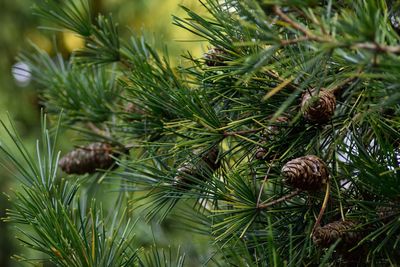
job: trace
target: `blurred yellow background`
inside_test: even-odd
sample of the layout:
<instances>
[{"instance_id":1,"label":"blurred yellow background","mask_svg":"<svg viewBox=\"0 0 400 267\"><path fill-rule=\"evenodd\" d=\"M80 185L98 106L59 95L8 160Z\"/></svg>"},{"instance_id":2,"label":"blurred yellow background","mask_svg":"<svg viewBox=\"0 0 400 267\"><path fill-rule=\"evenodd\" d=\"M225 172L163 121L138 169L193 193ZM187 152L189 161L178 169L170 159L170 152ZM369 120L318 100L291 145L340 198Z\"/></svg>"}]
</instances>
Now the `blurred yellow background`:
<instances>
[{"instance_id":1,"label":"blurred yellow background","mask_svg":"<svg viewBox=\"0 0 400 267\"><path fill-rule=\"evenodd\" d=\"M182 5L200 13L205 11L199 1L191 0L172 0L168 1L154 0L142 1L112 0L104 1L96 2L96 9L104 13L111 12L122 28L130 29L139 34L144 31L149 34L153 34L160 40L164 41L173 56L178 58L180 52L190 49L191 53L196 56L200 56L204 51L205 48L200 45L194 45L192 41L198 41L199 38L187 30L182 29L172 24L172 15L184 17L186 13L179 7ZM45 32L37 30L33 30L28 33L26 37L40 47L48 52L52 51L52 43L49 36ZM71 32L63 32L61 35L62 44L68 52L81 48L84 44L83 40L78 36Z\"/></svg>"}]
</instances>

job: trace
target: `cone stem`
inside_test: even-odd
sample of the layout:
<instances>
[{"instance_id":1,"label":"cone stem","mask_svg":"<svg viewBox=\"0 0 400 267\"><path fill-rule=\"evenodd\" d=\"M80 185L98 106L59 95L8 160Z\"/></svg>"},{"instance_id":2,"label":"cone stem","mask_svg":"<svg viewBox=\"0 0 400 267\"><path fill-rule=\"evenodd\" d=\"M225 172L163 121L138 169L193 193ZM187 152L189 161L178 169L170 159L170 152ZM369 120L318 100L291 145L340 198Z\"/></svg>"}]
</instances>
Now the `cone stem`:
<instances>
[{"instance_id":1,"label":"cone stem","mask_svg":"<svg viewBox=\"0 0 400 267\"><path fill-rule=\"evenodd\" d=\"M311 235L314 233L315 229L319 226L323 215L325 210L326 209L330 194L330 185L329 180L327 183L324 200L320 210L319 214L315 223L312 230Z\"/></svg>"},{"instance_id":2,"label":"cone stem","mask_svg":"<svg viewBox=\"0 0 400 267\"><path fill-rule=\"evenodd\" d=\"M261 199L261 195L263 190L269 174L271 169L271 166L274 162L276 157L276 155L275 155L271 162L271 165L270 164L266 174L264 178L261 186L259 192L257 200L257 207L259 207Z\"/></svg>"}]
</instances>

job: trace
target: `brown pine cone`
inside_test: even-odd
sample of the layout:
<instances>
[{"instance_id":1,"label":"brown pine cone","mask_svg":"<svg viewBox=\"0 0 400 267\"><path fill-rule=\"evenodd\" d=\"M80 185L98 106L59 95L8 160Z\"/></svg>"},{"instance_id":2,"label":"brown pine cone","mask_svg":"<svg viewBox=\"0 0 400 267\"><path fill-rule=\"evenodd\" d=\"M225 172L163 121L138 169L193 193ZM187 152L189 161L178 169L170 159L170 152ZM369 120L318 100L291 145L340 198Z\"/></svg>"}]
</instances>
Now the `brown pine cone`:
<instances>
[{"instance_id":1,"label":"brown pine cone","mask_svg":"<svg viewBox=\"0 0 400 267\"><path fill-rule=\"evenodd\" d=\"M391 203L391 206L381 206L377 207L376 211L379 219L384 223L388 223L391 220L395 218L394 216L399 214L400 212L400 211L394 203Z\"/></svg>"},{"instance_id":2,"label":"brown pine cone","mask_svg":"<svg viewBox=\"0 0 400 267\"><path fill-rule=\"evenodd\" d=\"M325 163L321 159L316 156L312 155L308 155L298 158L294 159L288 162L284 165L282 169L282 173L285 178L285 182L290 186L304 190L317 190L321 189L323 185L327 183L329 179L329 175L327 167Z\"/></svg>"},{"instance_id":3,"label":"brown pine cone","mask_svg":"<svg viewBox=\"0 0 400 267\"><path fill-rule=\"evenodd\" d=\"M264 158L266 155L268 151L264 148L262 147L258 147L254 155L254 156L257 160L261 160L264 159Z\"/></svg>"},{"instance_id":4,"label":"brown pine cone","mask_svg":"<svg viewBox=\"0 0 400 267\"><path fill-rule=\"evenodd\" d=\"M200 160L195 164L191 162L184 162L177 170L177 174L174 178L173 185L179 187L183 189L188 189L190 184L194 184L192 178L195 178L201 180L205 180L209 178L213 172L217 170L220 166L220 162L218 158L219 150L217 147L214 147L205 153L200 153L198 150L193 153L200 156Z\"/></svg>"},{"instance_id":5,"label":"brown pine cone","mask_svg":"<svg viewBox=\"0 0 400 267\"><path fill-rule=\"evenodd\" d=\"M209 49L209 51L203 55L205 62L206 65L211 67L214 66L223 66L227 65L224 62L226 59L227 52L223 49L215 47L216 48Z\"/></svg>"},{"instance_id":6,"label":"brown pine cone","mask_svg":"<svg viewBox=\"0 0 400 267\"><path fill-rule=\"evenodd\" d=\"M116 161L110 156L115 152L112 146L106 143L96 142L84 147L78 148L70 152L63 157L59 160L59 165L64 172L70 174L76 174L95 173L99 169L107 169L111 167Z\"/></svg>"},{"instance_id":7,"label":"brown pine cone","mask_svg":"<svg viewBox=\"0 0 400 267\"><path fill-rule=\"evenodd\" d=\"M316 228L312 236L313 242L316 246L323 248L328 248L333 244L340 238L342 239L340 244L338 245L337 249L351 248L355 246L363 237L363 233L354 229L357 225L357 223L353 221L335 221L324 226Z\"/></svg>"},{"instance_id":8,"label":"brown pine cone","mask_svg":"<svg viewBox=\"0 0 400 267\"><path fill-rule=\"evenodd\" d=\"M208 151L201 156L202 160L206 163L211 170L214 171L220 167L220 161L218 160L219 150L217 146L216 146L214 147L213 147ZM196 152L194 153L196 154L200 154L202 153Z\"/></svg>"},{"instance_id":9,"label":"brown pine cone","mask_svg":"<svg viewBox=\"0 0 400 267\"><path fill-rule=\"evenodd\" d=\"M336 98L332 92L325 89L321 89L317 98L315 89L310 92L307 91L303 94L301 104L302 109L303 117L309 121L314 123L321 124L328 122L334 114L336 106Z\"/></svg>"}]
</instances>

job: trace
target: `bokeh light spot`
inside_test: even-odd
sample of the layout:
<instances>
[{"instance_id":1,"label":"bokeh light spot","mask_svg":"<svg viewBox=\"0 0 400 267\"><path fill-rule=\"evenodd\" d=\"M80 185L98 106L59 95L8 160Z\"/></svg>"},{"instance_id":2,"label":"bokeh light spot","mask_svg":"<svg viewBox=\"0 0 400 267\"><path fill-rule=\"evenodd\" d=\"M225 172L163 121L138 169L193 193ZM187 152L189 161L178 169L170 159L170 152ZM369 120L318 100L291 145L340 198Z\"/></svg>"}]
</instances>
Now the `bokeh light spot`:
<instances>
[{"instance_id":1,"label":"bokeh light spot","mask_svg":"<svg viewBox=\"0 0 400 267\"><path fill-rule=\"evenodd\" d=\"M30 82L32 78L32 77L29 66L26 63L22 62L18 62L12 66L12 74L17 84L21 86L27 86Z\"/></svg>"}]
</instances>

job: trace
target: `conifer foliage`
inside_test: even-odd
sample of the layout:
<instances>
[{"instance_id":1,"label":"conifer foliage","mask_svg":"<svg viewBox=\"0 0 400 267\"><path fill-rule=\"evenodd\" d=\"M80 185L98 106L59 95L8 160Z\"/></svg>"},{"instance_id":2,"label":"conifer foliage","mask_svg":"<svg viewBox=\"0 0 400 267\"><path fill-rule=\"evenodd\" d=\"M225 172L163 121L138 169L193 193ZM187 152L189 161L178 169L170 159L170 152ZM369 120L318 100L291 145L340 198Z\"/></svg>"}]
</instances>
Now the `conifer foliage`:
<instances>
[{"instance_id":1,"label":"conifer foliage","mask_svg":"<svg viewBox=\"0 0 400 267\"><path fill-rule=\"evenodd\" d=\"M162 54L142 36L136 35L124 40L112 16L92 14L89 0L38 1L34 12L50 22L52 28L71 31L84 38L86 45L69 59L53 58L36 47L32 53L21 55L21 59L28 63L41 89L40 94L51 117L64 110L60 124L80 132L88 142L57 161L48 132L44 131L45 150L38 149L38 157L31 158L10 129L10 134L26 162L22 163L2 145L2 149L13 161L26 181L24 190L16 193L15 205L7 220L31 226L33 234L27 231L23 240L30 247L45 253L51 261L60 266L193 266L180 252L166 254L154 247L152 252L144 251L141 245L128 241L132 237L131 218L123 210L138 209L147 220L162 221L171 217L177 218L181 227L210 237L212 251L203 264L207 266L385 266L400 264L400 211L399 206L400 178L400 45L398 4L394 1L374 0L333 1L329 0L205 0L203 4L207 14L199 14L185 7L186 18L173 17L173 23L199 36L202 40L198 45L210 48L201 56L186 53L179 67L172 66L166 53ZM78 176L85 173L102 174L102 180L120 185L121 198L133 198L133 202L116 200L115 213L105 216L99 204L102 196L94 196L89 205L81 206L79 185L85 181ZM57 176L57 165L73 177ZM109 225L106 216L115 217ZM44 158L40 151L48 152Z\"/></svg>"}]
</instances>

